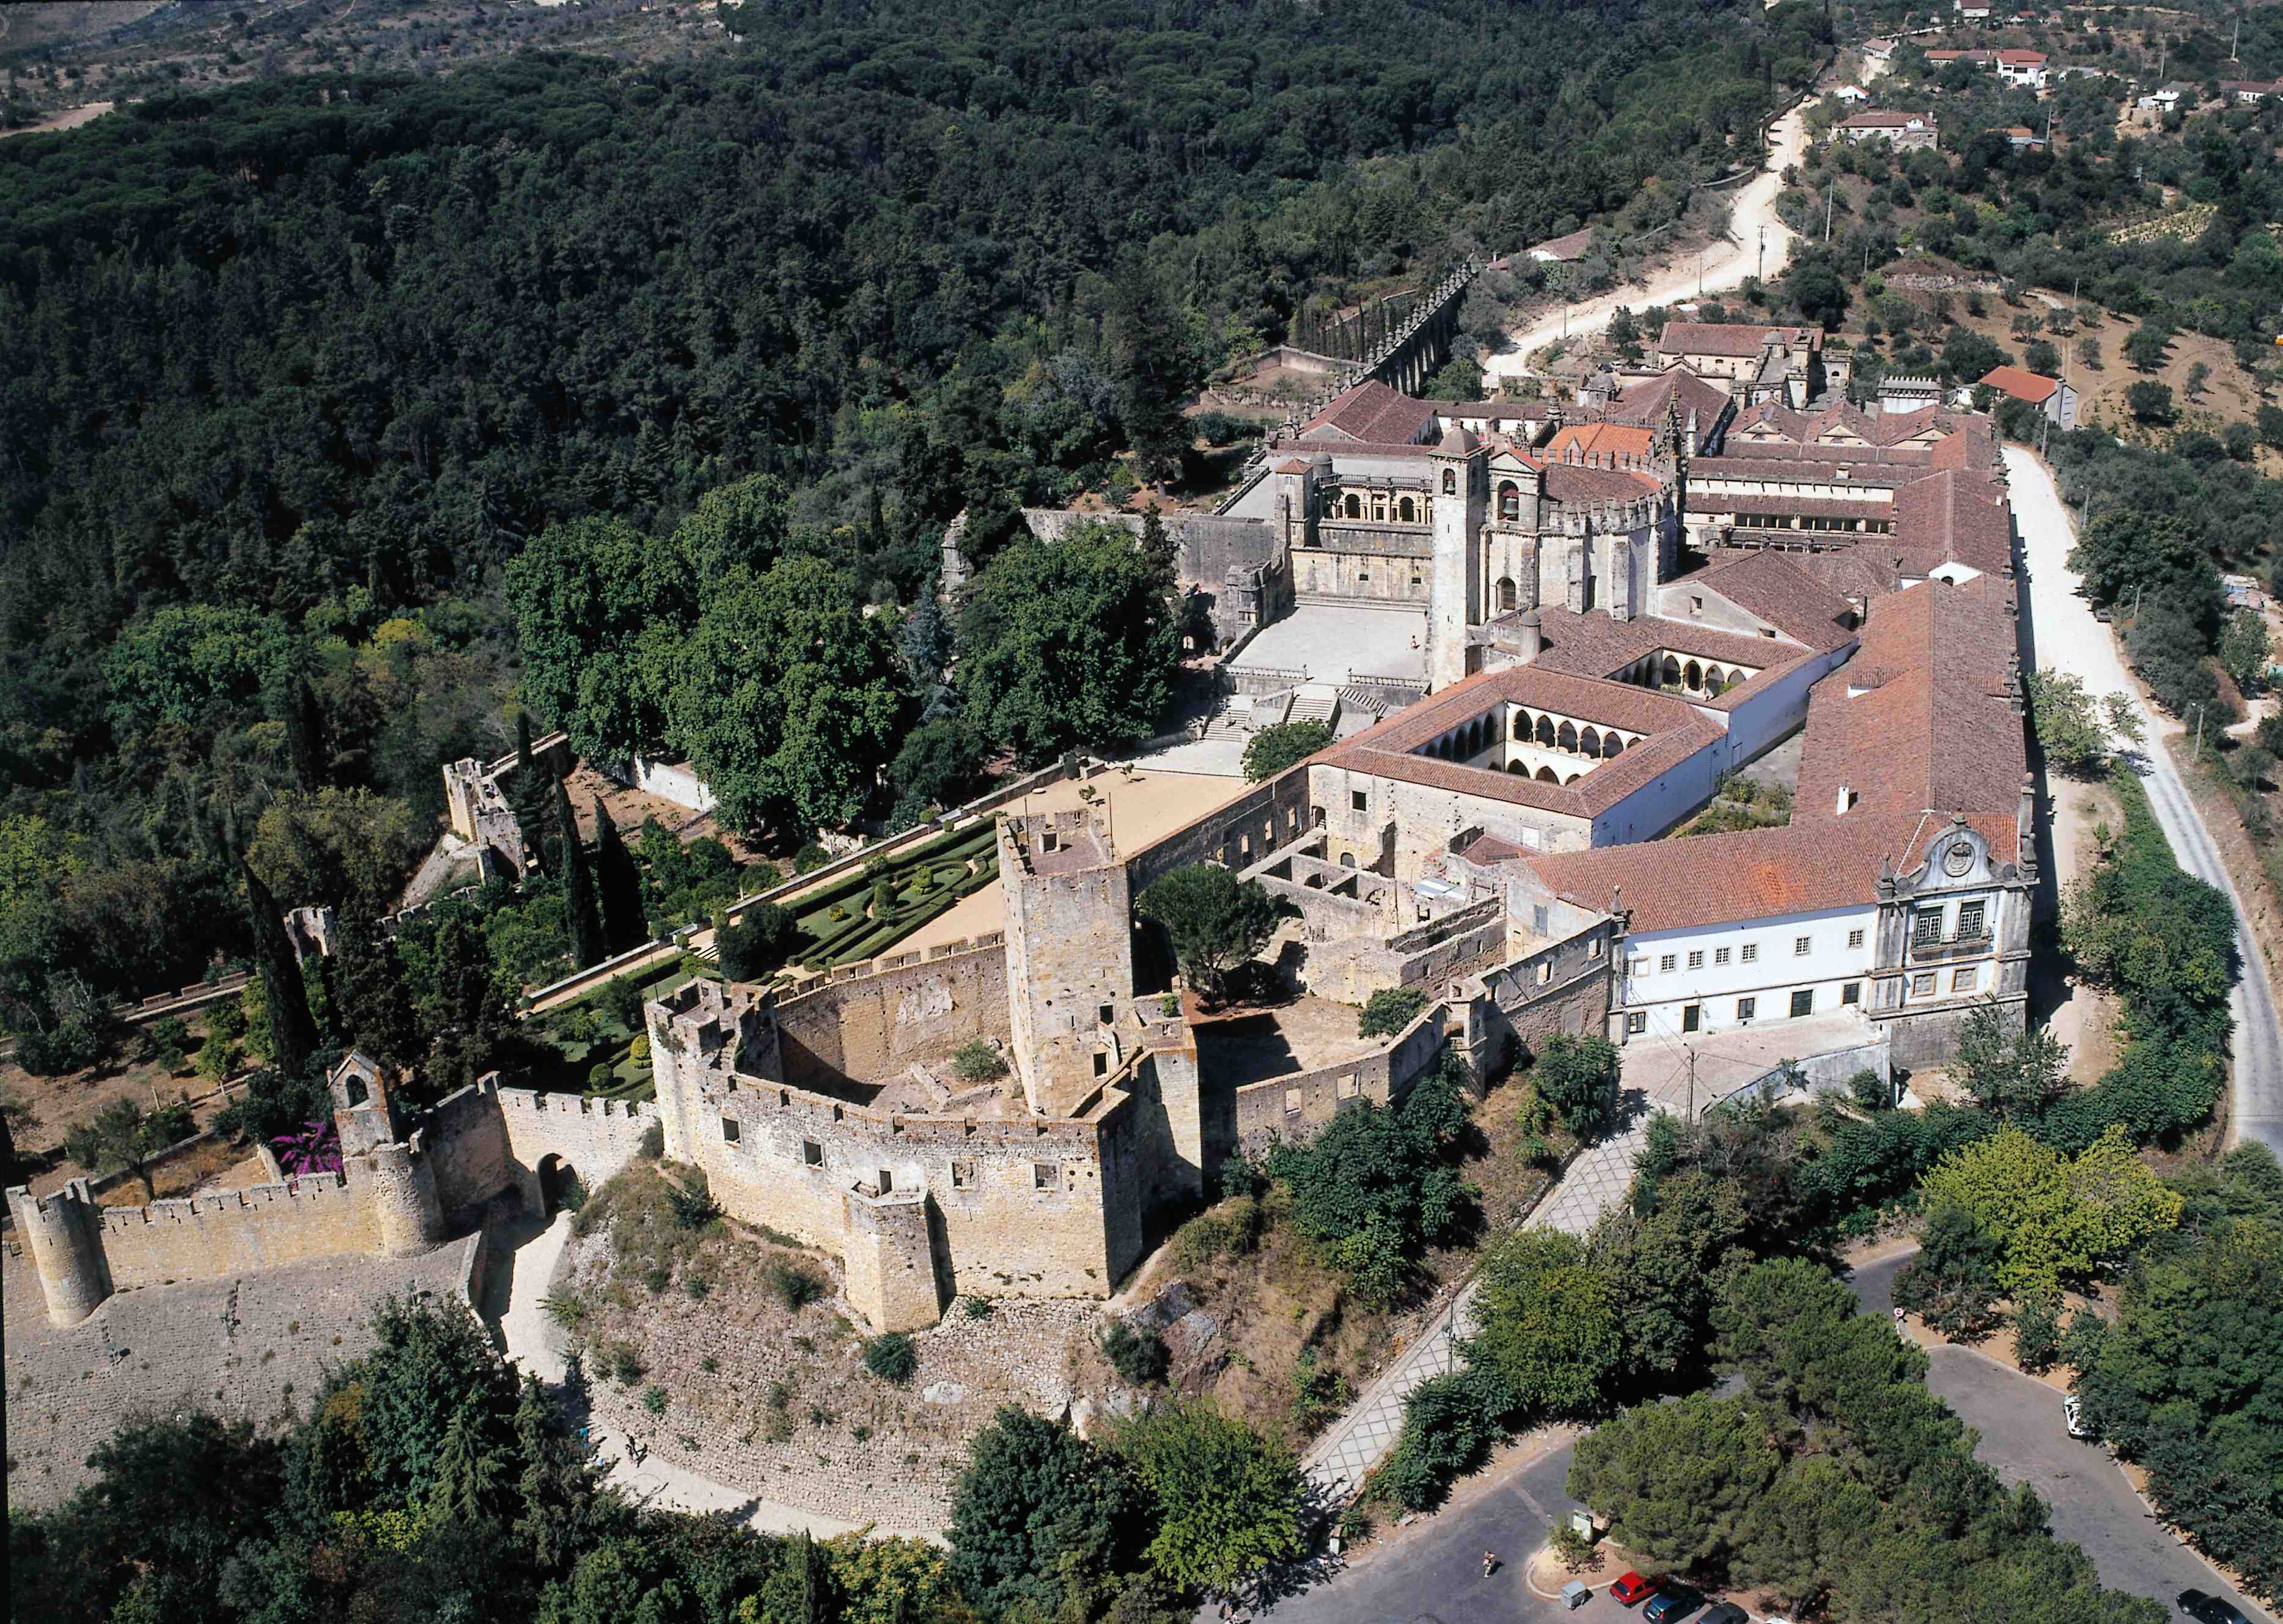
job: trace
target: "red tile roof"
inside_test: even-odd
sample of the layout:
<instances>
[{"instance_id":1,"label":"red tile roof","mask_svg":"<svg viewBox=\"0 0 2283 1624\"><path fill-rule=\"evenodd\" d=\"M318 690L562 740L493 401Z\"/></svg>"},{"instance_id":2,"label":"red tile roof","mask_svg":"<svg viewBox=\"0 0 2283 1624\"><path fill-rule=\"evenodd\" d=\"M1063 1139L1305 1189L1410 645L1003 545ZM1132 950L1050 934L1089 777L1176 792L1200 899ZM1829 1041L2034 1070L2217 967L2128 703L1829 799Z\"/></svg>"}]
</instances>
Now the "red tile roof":
<instances>
[{"instance_id":1,"label":"red tile roof","mask_svg":"<svg viewBox=\"0 0 2283 1624\"><path fill-rule=\"evenodd\" d=\"M1890 111L1860 113L1843 121L1841 128L1907 128L1915 123L1931 128L1935 127L1934 121L1928 115Z\"/></svg>"},{"instance_id":2,"label":"red tile roof","mask_svg":"<svg viewBox=\"0 0 2283 1624\"><path fill-rule=\"evenodd\" d=\"M1667 322L1657 342L1658 354L1674 355L1705 354L1749 359L1757 355L1770 340L1794 346L1820 349L1823 336L1819 328L1741 323L1708 323L1678 321Z\"/></svg>"},{"instance_id":3,"label":"red tile roof","mask_svg":"<svg viewBox=\"0 0 2283 1624\"><path fill-rule=\"evenodd\" d=\"M1545 258L1559 262L1568 262L1581 257L1593 245L1593 229L1589 227L1570 234L1531 245L1523 252L1533 258Z\"/></svg>"},{"instance_id":4,"label":"red tile roof","mask_svg":"<svg viewBox=\"0 0 2283 1624\"><path fill-rule=\"evenodd\" d=\"M1660 480L1654 474L1635 470L1601 468L1550 461L1544 467L1544 494L1558 502L1575 504L1598 501L1626 501L1653 493L1662 488Z\"/></svg>"},{"instance_id":5,"label":"red tile roof","mask_svg":"<svg viewBox=\"0 0 2283 1624\"><path fill-rule=\"evenodd\" d=\"M1414 442L1431 427L1435 413L1428 403L1403 393L1381 382L1373 379L1344 392L1303 427L1304 436L1313 431L1332 430L1337 437L1368 443L1407 444Z\"/></svg>"},{"instance_id":6,"label":"red tile roof","mask_svg":"<svg viewBox=\"0 0 2283 1624\"><path fill-rule=\"evenodd\" d=\"M1646 426L1601 422L1565 425L1540 450L1540 455L1550 461L1559 461L1573 451L1582 455L1617 455L1644 459L1655 450L1656 434Z\"/></svg>"},{"instance_id":7,"label":"red tile roof","mask_svg":"<svg viewBox=\"0 0 2283 1624\"><path fill-rule=\"evenodd\" d=\"M2015 399L2034 404L2043 404L2060 386L2059 380L2010 365L2000 365L1989 371L1978 381Z\"/></svg>"},{"instance_id":8,"label":"red tile roof","mask_svg":"<svg viewBox=\"0 0 2283 1624\"><path fill-rule=\"evenodd\" d=\"M1716 593L1777 628L1783 635L1819 652L1832 650L1852 640L1856 633L1840 622L1854 613L1851 603L1782 555L1757 550L1715 564L1684 579L1688 585Z\"/></svg>"},{"instance_id":9,"label":"red tile roof","mask_svg":"<svg viewBox=\"0 0 2283 1624\"><path fill-rule=\"evenodd\" d=\"M1953 561L1991 576L2004 575L2014 564L2010 509L2003 485L1988 476L1962 470L1943 470L1929 474L1898 491L1895 499L1893 541L1897 549L1932 566Z\"/></svg>"}]
</instances>

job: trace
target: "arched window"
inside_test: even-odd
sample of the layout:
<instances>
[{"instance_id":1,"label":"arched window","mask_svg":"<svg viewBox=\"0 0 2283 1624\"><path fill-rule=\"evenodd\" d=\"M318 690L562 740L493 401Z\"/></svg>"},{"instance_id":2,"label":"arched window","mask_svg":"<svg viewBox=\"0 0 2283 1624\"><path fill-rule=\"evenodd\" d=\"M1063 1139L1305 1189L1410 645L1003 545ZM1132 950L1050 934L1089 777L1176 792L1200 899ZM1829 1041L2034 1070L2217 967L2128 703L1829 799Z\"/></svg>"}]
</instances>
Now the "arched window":
<instances>
[{"instance_id":1,"label":"arched window","mask_svg":"<svg viewBox=\"0 0 2283 1624\"><path fill-rule=\"evenodd\" d=\"M1519 491L1515 482L1509 480L1501 482L1498 489L1498 518L1504 522L1514 522L1519 519Z\"/></svg>"},{"instance_id":2,"label":"arched window","mask_svg":"<svg viewBox=\"0 0 2283 1624\"><path fill-rule=\"evenodd\" d=\"M1715 666L1708 666L1704 674L1706 691L1716 694L1723 690L1724 685L1724 679L1721 668Z\"/></svg>"},{"instance_id":3,"label":"arched window","mask_svg":"<svg viewBox=\"0 0 2283 1624\"><path fill-rule=\"evenodd\" d=\"M1399 521L1406 524L1415 522L1415 509L1414 500L1408 496L1404 496L1399 500L1398 512Z\"/></svg>"},{"instance_id":4,"label":"arched window","mask_svg":"<svg viewBox=\"0 0 2283 1624\"><path fill-rule=\"evenodd\" d=\"M1511 730L1512 739L1527 742L1531 736L1531 719L1528 711L1517 710L1514 717Z\"/></svg>"},{"instance_id":5,"label":"arched window","mask_svg":"<svg viewBox=\"0 0 2283 1624\"><path fill-rule=\"evenodd\" d=\"M1360 519L1362 516L1362 507L1360 496L1353 493L1348 493L1344 499L1344 515L1349 519Z\"/></svg>"},{"instance_id":6,"label":"arched window","mask_svg":"<svg viewBox=\"0 0 2283 1624\"><path fill-rule=\"evenodd\" d=\"M1616 757L1623 751L1625 747L1625 742L1622 736L1613 732L1604 734L1603 751L1605 758Z\"/></svg>"},{"instance_id":7,"label":"arched window","mask_svg":"<svg viewBox=\"0 0 2283 1624\"><path fill-rule=\"evenodd\" d=\"M1503 611L1510 611L1517 608L1518 595L1516 584L1511 577L1501 577L1496 584L1496 596L1499 609Z\"/></svg>"},{"instance_id":8,"label":"arched window","mask_svg":"<svg viewBox=\"0 0 2283 1624\"><path fill-rule=\"evenodd\" d=\"M348 1080L346 1090L347 1104L351 1109L361 1107L370 1100L370 1090L362 1078L353 1074Z\"/></svg>"},{"instance_id":9,"label":"arched window","mask_svg":"<svg viewBox=\"0 0 2283 1624\"><path fill-rule=\"evenodd\" d=\"M1454 495L1458 493L1456 472L1453 469L1446 468L1442 472L1441 490L1445 495Z\"/></svg>"},{"instance_id":10,"label":"arched window","mask_svg":"<svg viewBox=\"0 0 2283 1624\"><path fill-rule=\"evenodd\" d=\"M1354 856L1349 852L1342 852L1339 860L1340 866L1345 868L1352 869L1357 866Z\"/></svg>"},{"instance_id":11,"label":"arched window","mask_svg":"<svg viewBox=\"0 0 2283 1624\"><path fill-rule=\"evenodd\" d=\"M1663 662L1661 679L1663 684L1668 686L1679 686L1681 677L1681 668L1679 661L1674 657L1667 656Z\"/></svg>"},{"instance_id":12,"label":"arched window","mask_svg":"<svg viewBox=\"0 0 2283 1624\"><path fill-rule=\"evenodd\" d=\"M1529 771L1527 765L1522 762L1516 761L1508 764L1506 770L1509 774L1526 775Z\"/></svg>"},{"instance_id":13,"label":"arched window","mask_svg":"<svg viewBox=\"0 0 2283 1624\"><path fill-rule=\"evenodd\" d=\"M1703 676L1702 668L1693 660L1687 663L1684 672L1684 685L1690 689L1701 689L1703 686Z\"/></svg>"},{"instance_id":14,"label":"arched window","mask_svg":"<svg viewBox=\"0 0 2283 1624\"><path fill-rule=\"evenodd\" d=\"M1601 736L1591 726L1581 730L1579 742L1582 753L1592 758L1600 758L1603 753Z\"/></svg>"},{"instance_id":15,"label":"arched window","mask_svg":"<svg viewBox=\"0 0 2283 1624\"><path fill-rule=\"evenodd\" d=\"M1557 741L1554 725L1550 718L1541 715L1537 719L1534 733L1535 742L1539 744L1551 747Z\"/></svg>"},{"instance_id":16,"label":"arched window","mask_svg":"<svg viewBox=\"0 0 2283 1624\"><path fill-rule=\"evenodd\" d=\"M1557 730L1556 740L1559 748L1566 751L1575 752L1578 747L1578 735L1575 724L1564 720Z\"/></svg>"},{"instance_id":17,"label":"arched window","mask_svg":"<svg viewBox=\"0 0 2283 1624\"><path fill-rule=\"evenodd\" d=\"M1483 729L1481 720L1477 720L1469 724L1466 731L1465 756L1469 758L1479 752L1482 747L1482 738Z\"/></svg>"},{"instance_id":18,"label":"arched window","mask_svg":"<svg viewBox=\"0 0 2283 1624\"><path fill-rule=\"evenodd\" d=\"M1537 781L1550 783L1555 783L1559 781L1555 773L1550 766L1540 766L1534 776Z\"/></svg>"},{"instance_id":19,"label":"arched window","mask_svg":"<svg viewBox=\"0 0 2283 1624\"><path fill-rule=\"evenodd\" d=\"M1574 773L1561 781L1565 786L1575 782L1581 774Z\"/></svg>"}]
</instances>

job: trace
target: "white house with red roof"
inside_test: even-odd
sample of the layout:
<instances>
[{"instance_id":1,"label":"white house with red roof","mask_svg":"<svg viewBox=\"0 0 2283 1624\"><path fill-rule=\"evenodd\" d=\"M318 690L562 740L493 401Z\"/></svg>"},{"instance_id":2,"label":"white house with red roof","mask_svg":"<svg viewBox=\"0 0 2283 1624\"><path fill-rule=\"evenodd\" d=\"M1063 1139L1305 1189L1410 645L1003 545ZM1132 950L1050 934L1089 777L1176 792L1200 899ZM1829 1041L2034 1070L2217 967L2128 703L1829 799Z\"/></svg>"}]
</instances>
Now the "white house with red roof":
<instances>
[{"instance_id":1,"label":"white house with red roof","mask_svg":"<svg viewBox=\"0 0 2283 1624\"><path fill-rule=\"evenodd\" d=\"M1937 126L1930 114L1895 111L1861 112L1841 122L1834 130L1840 139L1853 143L1879 140L1905 150L1932 149L1939 138Z\"/></svg>"},{"instance_id":2,"label":"white house with red roof","mask_svg":"<svg viewBox=\"0 0 2283 1624\"><path fill-rule=\"evenodd\" d=\"M2038 374L2016 366L2002 365L1989 371L1976 385L2034 407L2057 427L2065 431L2076 428L2077 417L2077 394L2074 388L2063 380Z\"/></svg>"}]
</instances>

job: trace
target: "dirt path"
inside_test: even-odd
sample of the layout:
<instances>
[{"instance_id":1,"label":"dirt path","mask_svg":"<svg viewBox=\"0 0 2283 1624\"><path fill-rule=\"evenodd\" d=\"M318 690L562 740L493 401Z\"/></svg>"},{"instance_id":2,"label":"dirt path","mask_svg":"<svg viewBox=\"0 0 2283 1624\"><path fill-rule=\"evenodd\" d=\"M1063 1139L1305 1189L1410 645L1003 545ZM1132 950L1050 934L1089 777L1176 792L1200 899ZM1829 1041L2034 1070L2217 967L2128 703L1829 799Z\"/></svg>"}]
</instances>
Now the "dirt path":
<instances>
[{"instance_id":1,"label":"dirt path","mask_svg":"<svg viewBox=\"0 0 2283 1624\"><path fill-rule=\"evenodd\" d=\"M1484 360L1485 387L1531 374L1530 355L1566 336L1576 338L1605 326L1620 305L1634 309L1674 302L1736 289L1749 276L1779 275L1787 265L1795 234L1777 218L1775 209L1783 168L1799 161L1804 144L1804 101L1773 123L1765 167L1738 192L1726 239L1709 246L1701 257L1665 269L1646 282L1634 283L1576 305L1509 336L1512 348Z\"/></svg>"},{"instance_id":2,"label":"dirt path","mask_svg":"<svg viewBox=\"0 0 2283 1624\"><path fill-rule=\"evenodd\" d=\"M68 130L88 123L113 111L114 104L109 101L101 101L67 109L37 123L16 129L0 130L0 137Z\"/></svg>"}]
</instances>

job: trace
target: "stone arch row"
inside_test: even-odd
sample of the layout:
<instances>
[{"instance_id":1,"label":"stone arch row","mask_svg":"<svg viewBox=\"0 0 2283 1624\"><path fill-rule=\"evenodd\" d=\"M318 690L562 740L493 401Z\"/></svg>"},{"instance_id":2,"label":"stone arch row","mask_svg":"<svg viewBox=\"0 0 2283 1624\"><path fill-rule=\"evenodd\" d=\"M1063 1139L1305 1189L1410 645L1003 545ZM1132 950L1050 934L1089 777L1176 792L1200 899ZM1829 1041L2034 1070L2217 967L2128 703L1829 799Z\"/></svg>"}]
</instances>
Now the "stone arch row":
<instances>
[{"instance_id":1,"label":"stone arch row","mask_svg":"<svg viewBox=\"0 0 2283 1624\"><path fill-rule=\"evenodd\" d=\"M1512 723L1512 735L1516 741L1581 755L1594 759L1612 758L1627 748L1627 739L1615 729L1598 729L1591 724L1583 724L1517 708Z\"/></svg>"},{"instance_id":2,"label":"stone arch row","mask_svg":"<svg viewBox=\"0 0 2283 1624\"><path fill-rule=\"evenodd\" d=\"M1582 771L1570 773L1565 775L1557 774L1552 765L1541 765L1533 775L1525 764L1519 762L1509 763L1506 770L1509 774L1531 777L1546 783L1565 785L1576 782L1583 774Z\"/></svg>"},{"instance_id":3,"label":"stone arch row","mask_svg":"<svg viewBox=\"0 0 2283 1624\"><path fill-rule=\"evenodd\" d=\"M1422 500L1405 493L1398 497L1392 505L1390 522L1410 524L1425 522L1426 515ZM1361 493L1350 491L1336 495L1332 500L1336 505L1331 517L1360 522L1368 518Z\"/></svg>"},{"instance_id":4,"label":"stone arch row","mask_svg":"<svg viewBox=\"0 0 2283 1624\"><path fill-rule=\"evenodd\" d=\"M1720 694L1747 680L1746 670L1669 655L1646 657L1627 671L1627 679L1637 685L1646 687L1682 688L1689 691Z\"/></svg>"}]
</instances>

